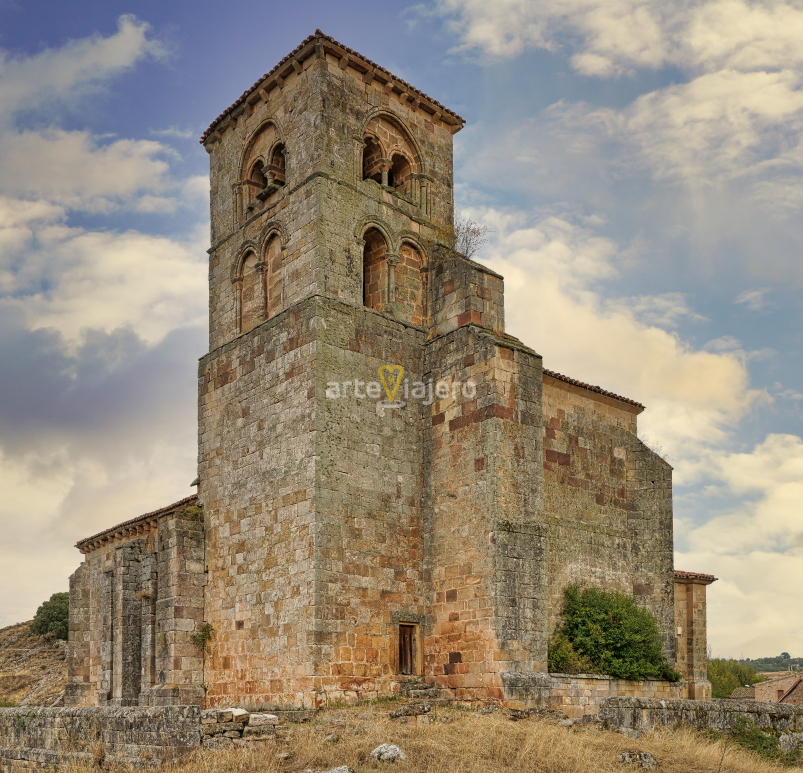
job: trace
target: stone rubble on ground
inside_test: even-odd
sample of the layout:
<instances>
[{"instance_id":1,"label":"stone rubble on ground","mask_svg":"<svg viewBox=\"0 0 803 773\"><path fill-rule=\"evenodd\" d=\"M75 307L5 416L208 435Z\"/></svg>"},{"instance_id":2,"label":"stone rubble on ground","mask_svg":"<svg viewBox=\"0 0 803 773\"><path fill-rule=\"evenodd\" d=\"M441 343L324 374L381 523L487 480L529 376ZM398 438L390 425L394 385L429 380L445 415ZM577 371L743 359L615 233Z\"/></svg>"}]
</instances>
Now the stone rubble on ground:
<instances>
[{"instance_id":1,"label":"stone rubble on ground","mask_svg":"<svg viewBox=\"0 0 803 773\"><path fill-rule=\"evenodd\" d=\"M426 714L430 712L431 708L430 704L424 703L419 704L411 704L403 706L389 712L389 717L392 719L397 719L403 717L418 716Z\"/></svg>"},{"instance_id":2,"label":"stone rubble on ground","mask_svg":"<svg viewBox=\"0 0 803 773\"><path fill-rule=\"evenodd\" d=\"M369 756L374 759L380 762L390 762L403 761L407 759L407 757L399 747L393 744L384 743L374 749Z\"/></svg>"},{"instance_id":3,"label":"stone rubble on ground","mask_svg":"<svg viewBox=\"0 0 803 773\"><path fill-rule=\"evenodd\" d=\"M657 768L657 762L653 756L647 752L638 752L634 750L627 750L617 755L617 761L623 764L635 764L639 766L643 769L653 769Z\"/></svg>"},{"instance_id":4,"label":"stone rubble on ground","mask_svg":"<svg viewBox=\"0 0 803 773\"><path fill-rule=\"evenodd\" d=\"M276 714L257 713L251 714L242 708L224 708L222 709L208 709L201 712L201 723L202 745L206 748L220 748L228 745L243 746L253 743L274 742L276 729L279 719Z\"/></svg>"}]
</instances>

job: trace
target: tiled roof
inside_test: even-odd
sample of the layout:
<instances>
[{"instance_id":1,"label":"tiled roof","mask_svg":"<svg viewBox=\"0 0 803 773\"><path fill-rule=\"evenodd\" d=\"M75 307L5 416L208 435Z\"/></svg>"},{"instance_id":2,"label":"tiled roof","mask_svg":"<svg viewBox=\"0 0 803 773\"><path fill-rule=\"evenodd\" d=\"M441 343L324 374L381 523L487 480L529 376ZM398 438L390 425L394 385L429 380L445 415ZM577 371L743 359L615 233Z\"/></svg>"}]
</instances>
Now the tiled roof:
<instances>
[{"instance_id":1,"label":"tiled roof","mask_svg":"<svg viewBox=\"0 0 803 773\"><path fill-rule=\"evenodd\" d=\"M778 700L779 703L783 703L787 697L789 697L791 693L795 691L801 683L803 681L803 677L799 677L787 690Z\"/></svg>"},{"instance_id":2,"label":"tiled roof","mask_svg":"<svg viewBox=\"0 0 803 773\"><path fill-rule=\"evenodd\" d=\"M93 542L114 535L116 532L129 530L139 524L157 516L166 514L185 506L193 504L197 501L197 494L192 495L172 504L121 523L113 527L87 538L81 540L75 545L79 550Z\"/></svg>"},{"instance_id":3,"label":"tiled roof","mask_svg":"<svg viewBox=\"0 0 803 773\"><path fill-rule=\"evenodd\" d=\"M553 371L544 369L543 374L561 381L598 393L616 400L622 402L644 409L644 405L638 402L605 390L598 386L588 384Z\"/></svg>"},{"instance_id":4,"label":"tiled roof","mask_svg":"<svg viewBox=\"0 0 803 773\"><path fill-rule=\"evenodd\" d=\"M734 689L730 697L732 699L755 699L755 686L743 686Z\"/></svg>"},{"instance_id":5,"label":"tiled roof","mask_svg":"<svg viewBox=\"0 0 803 773\"><path fill-rule=\"evenodd\" d=\"M356 51L347 47L333 38L324 34L319 28L314 34L308 37L289 54L282 59L277 65L264 75L246 91L230 106L213 121L202 136L200 142L203 143L212 132L217 124L229 113L244 102L248 96L261 86L266 80L274 75L307 47L317 42L326 42L340 49L345 53L359 60L373 70L380 73L389 80L405 88L408 93L412 93L425 100L443 112L453 117L463 125L466 121L454 112L411 85L394 75L384 68L360 54Z\"/></svg>"},{"instance_id":6,"label":"tiled roof","mask_svg":"<svg viewBox=\"0 0 803 773\"><path fill-rule=\"evenodd\" d=\"M688 579L712 582L717 581L717 579L714 575L676 570L675 569L674 574L675 579Z\"/></svg>"}]
</instances>

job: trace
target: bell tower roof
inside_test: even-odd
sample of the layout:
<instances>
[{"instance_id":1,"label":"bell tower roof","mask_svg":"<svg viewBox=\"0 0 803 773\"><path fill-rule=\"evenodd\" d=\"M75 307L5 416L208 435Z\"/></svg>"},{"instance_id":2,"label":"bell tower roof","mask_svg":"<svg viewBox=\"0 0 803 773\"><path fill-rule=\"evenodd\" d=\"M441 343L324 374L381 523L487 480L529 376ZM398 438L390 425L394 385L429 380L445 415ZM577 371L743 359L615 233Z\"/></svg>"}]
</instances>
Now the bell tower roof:
<instances>
[{"instance_id":1,"label":"bell tower roof","mask_svg":"<svg viewBox=\"0 0 803 773\"><path fill-rule=\"evenodd\" d=\"M350 67L360 73L365 83L378 82L386 93L404 103L427 114L432 119L439 120L450 126L453 134L459 131L465 123L464 119L424 93L377 64L325 34L319 29L314 34L306 38L302 43L248 89L230 106L214 120L199 140L204 145L218 127L222 128L248 109L245 105L250 105L265 97L275 88L282 88L284 78L294 71L299 71L303 62L312 55L321 58L333 57L343 71Z\"/></svg>"}]
</instances>

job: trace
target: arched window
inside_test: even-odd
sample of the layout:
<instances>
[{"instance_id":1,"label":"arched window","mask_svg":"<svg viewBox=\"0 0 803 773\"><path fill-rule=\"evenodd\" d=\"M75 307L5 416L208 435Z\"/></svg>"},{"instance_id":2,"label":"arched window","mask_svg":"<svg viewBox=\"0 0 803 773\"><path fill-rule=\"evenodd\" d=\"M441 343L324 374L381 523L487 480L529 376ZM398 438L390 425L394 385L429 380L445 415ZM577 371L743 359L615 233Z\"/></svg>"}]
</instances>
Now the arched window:
<instances>
[{"instance_id":1,"label":"arched window","mask_svg":"<svg viewBox=\"0 0 803 773\"><path fill-rule=\"evenodd\" d=\"M283 309L283 275L281 242L278 236L274 236L267 242L264 257L267 297L267 316L272 317Z\"/></svg>"},{"instance_id":2,"label":"arched window","mask_svg":"<svg viewBox=\"0 0 803 773\"><path fill-rule=\"evenodd\" d=\"M364 235L365 244L363 252L363 300L366 307L382 311L387 300L387 266L386 257L388 250L386 240L380 231L375 228L370 228Z\"/></svg>"},{"instance_id":3,"label":"arched window","mask_svg":"<svg viewBox=\"0 0 803 773\"><path fill-rule=\"evenodd\" d=\"M374 137L365 136L365 146L363 152L363 179L372 179L379 183L382 182L381 162L382 156L382 151L381 147Z\"/></svg>"},{"instance_id":4,"label":"arched window","mask_svg":"<svg viewBox=\"0 0 803 773\"><path fill-rule=\"evenodd\" d=\"M257 192L263 189L267 186L267 179L264 170L264 166L261 159L257 159L251 168L248 178L251 188Z\"/></svg>"},{"instance_id":5,"label":"arched window","mask_svg":"<svg viewBox=\"0 0 803 773\"><path fill-rule=\"evenodd\" d=\"M412 166L406 157L397 153L392 156L391 161L391 166L388 173L388 185L395 188L402 193L407 193L409 188L410 176L412 173Z\"/></svg>"},{"instance_id":6,"label":"arched window","mask_svg":"<svg viewBox=\"0 0 803 773\"><path fill-rule=\"evenodd\" d=\"M240 333L246 333L265 319L265 297L262 266L255 252L249 252L243 261L242 266L240 283Z\"/></svg>"},{"instance_id":7,"label":"arched window","mask_svg":"<svg viewBox=\"0 0 803 773\"><path fill-rule=\"evenodd\" d=\"M269 169L272 182L276 185L281 186L285 185L286 179L285 171L286 165L285 147L283 143L279 143L276 147L271 155Z\"/></svg>"},{"instance_id":8,"label":"arched window","mask_svg":"<svg viewBox=\"0 0 803 773\"><path fill-rule=\"evenodd\" d=\"M399 261L395 268L394 282L395 286L394 299L398 313L415 324L426 325L427 307L426 297L427 293L426 273L422 270L424 266L424 260L422 255L416 247L409 243L403 243L399 251Z\"/></svg>"},{"instance_id":9,"label":"arched window","mask_svg":"<svg viewBox=\"0 0 803 773\"><path fill-rule=\"evenodd\" d=\"M262 208L266 203L270 204L271 199L275 200L278 188L285 184L286 174L286 159L285 148L277 128L272 122L266 122L251 138L242 160L241 175L241 215L249 216Z\"/></svg>"},{"instance_id":10,"label":"arched window","mask_svg":"<svg viewBox=\"0 0 803 773\"><path fill-rule=\"evenodd\" d=\"M415 175L421 172L421 163L416 147L408 133L397 120L390 116L379 115L368 123L363 136L364 141L362 179L372 179L392 187L401 195L416 199L419 192L414 187Z\"/></svg>"}]
</instances>

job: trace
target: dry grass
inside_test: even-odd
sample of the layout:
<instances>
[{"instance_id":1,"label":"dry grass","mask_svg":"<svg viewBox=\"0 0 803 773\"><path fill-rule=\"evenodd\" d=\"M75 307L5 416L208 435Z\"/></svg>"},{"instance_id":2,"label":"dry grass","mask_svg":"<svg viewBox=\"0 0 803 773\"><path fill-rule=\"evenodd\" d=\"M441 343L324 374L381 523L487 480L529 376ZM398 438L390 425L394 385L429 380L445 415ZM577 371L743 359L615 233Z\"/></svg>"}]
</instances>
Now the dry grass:
<instances>
[{"instance_id":1,"label":"dry grass","mask_svg":"<svg viewBox=\"0 0 803 773\"><path fill-rule=\"evenodd\" d=\"M387 719L387 709L357 707L324 712L312 723L293 726L279 733L276 744L259 744L253 749L201 750L180 763L162 766L161 771L168 773L302 773L307 770L322 771L346 764L359 773L381 769L395 773L568 773L623 773L634 768L618 764L616 755L627 749L650 752L657 759L661 773L767 773L788 770L721 741L711 741L690 730L657 733L633 741L619 734L591 729L572 729L533 719L513 722L502 716L439 708L433 724L414 723L401 724ZM373 748L384 742L397 744L409 758L391 766L373 761L367 756ZM336 732L342 737L338 743L324 742L325 736ZM285 762L275 759L279 752L290 752L293 756ZM90 768L73 768L68 773L88 773ZM455 720L445 725L439 718L448 717Z\"/></svg>"}]
</instances>

